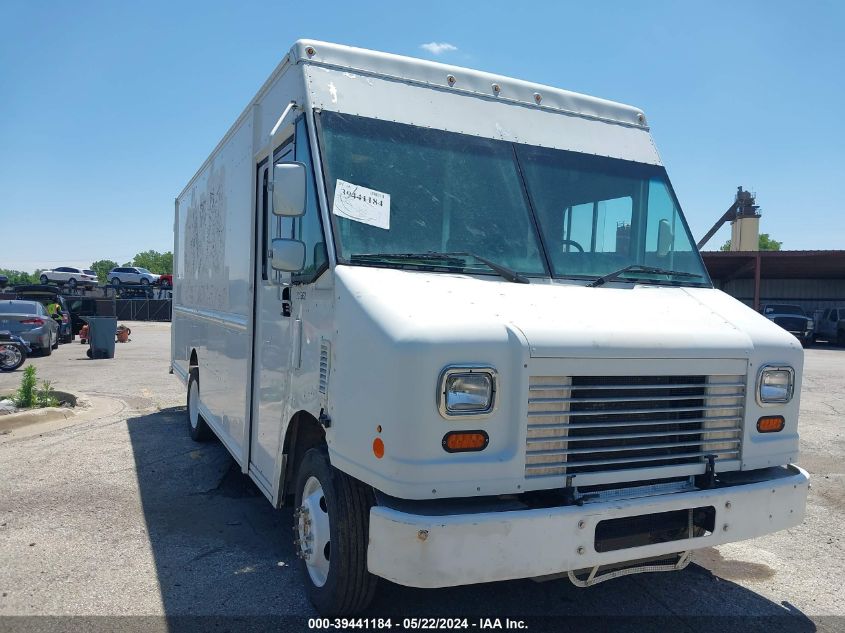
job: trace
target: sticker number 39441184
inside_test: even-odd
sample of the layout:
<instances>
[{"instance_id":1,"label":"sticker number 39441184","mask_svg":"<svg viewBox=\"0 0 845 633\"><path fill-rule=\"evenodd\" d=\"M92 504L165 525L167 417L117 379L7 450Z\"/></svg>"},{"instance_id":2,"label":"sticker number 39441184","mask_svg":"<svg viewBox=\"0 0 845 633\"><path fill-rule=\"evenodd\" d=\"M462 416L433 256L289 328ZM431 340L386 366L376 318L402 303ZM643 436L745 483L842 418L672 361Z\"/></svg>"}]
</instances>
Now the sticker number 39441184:
<instances>
[{"instance_id":1,"label":"sticker number 39441184","mask_svg":"<svg viewBox=\"0 0 845 633\"><path fill-rule=\"evenodd\" d=\"M384 229L390 229L390 196L391 195L338 179L336 183L333 205L333 213L338 216Z\"/></svg>"}]
</instances>

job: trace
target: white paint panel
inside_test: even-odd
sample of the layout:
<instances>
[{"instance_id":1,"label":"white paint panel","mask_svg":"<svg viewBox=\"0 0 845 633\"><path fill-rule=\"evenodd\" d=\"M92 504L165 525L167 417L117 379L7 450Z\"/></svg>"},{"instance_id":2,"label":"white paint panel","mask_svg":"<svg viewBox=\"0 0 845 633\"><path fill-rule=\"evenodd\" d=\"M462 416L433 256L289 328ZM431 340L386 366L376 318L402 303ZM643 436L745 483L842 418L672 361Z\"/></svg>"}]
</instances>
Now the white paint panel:
<instances>
[{"instance_id":1,"label":"white paint panel","mask_svg":"<svg viewBox=\"0 0 845 633\"><path fill-rule=\"evenodd\" d=\"M414 499L510 494L549 487L541 478L524 478L528 376L621 375L743 375L748 371L742 462L747 468L784 464L797 458L797 400L766 412L783 414L788 422L785 431L762 438L754 428L761 411L753 396L759 364L775 362L792 365L800 375L803 352L792 336L718 290L671 287L592 288L566 283L513 284L499 278L345 266L337 266L336 334L333 352L329 408L333 420L329 449L335 466L394 497ZM437 379L444 366L465 363L494 366L499 373L498 408L483 420L443 420L436 407ZM488 448L478 453L449 454L442 450L441 440L446 431L483 429L491 436ZM370 448L379 424L386 449L384 458L376 460Z\"/></svg>"},{"instance_id":2,"label":"white paint panel","mask_svg":"<svg viewBox=\"0 0 845 633\"><path fill-rule=\"evenodd\" d=\"M453 65L365 49L312 40L299 40L292 47L290 57L293 61L339 70L352 79L362 74L439 89L447 88L451 91L513 103L541 107L548 110L575 114L587 118L596 118L646 128L644 114L639 108L550 86ZM333 92L329 85L330 98Z\"/></svg>"},{"instance_id":3,"label":"white paint panel","mask_svg":"<svg viewBox=\"0 0 845 633\"><path fill-rule=\"evenodd\" d=\"M371 509L368 555L369 572L405 586L431 588L552 575L567 571L620 563L752 538L798 525L803 519L809 484L807 472L793 466L779 478L724 488L639 499L522 511L436 516L413 515L382 507ZM603 520L693 508L712 505L715 509L715 531L707 536L605 552L596 552L594 542L596 525ZM426 539L420 539L420 530L425 530Z\"/></svg>"},{"instance_id":4,"label":"white paint panel","mask_svg":"<svg viewBox=\"0 0 845 633\"><path fill-rule=\"evenodd\" d=\"M305 70L313 104L317 108L477 136L586 153L651 164L660 164L660 159L646 128L584 117L567 113L508 102L502 102L440 87L432 88L363 74L359 75L318 66L307 66Z\"/></svg>"}]
</instances>

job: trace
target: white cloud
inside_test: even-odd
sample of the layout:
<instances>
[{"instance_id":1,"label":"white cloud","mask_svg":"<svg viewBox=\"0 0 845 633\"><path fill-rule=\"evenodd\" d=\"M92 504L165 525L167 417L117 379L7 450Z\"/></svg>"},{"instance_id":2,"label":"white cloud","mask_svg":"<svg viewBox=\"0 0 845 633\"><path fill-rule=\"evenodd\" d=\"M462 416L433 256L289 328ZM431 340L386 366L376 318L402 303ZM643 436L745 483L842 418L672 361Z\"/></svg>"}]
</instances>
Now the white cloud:
<instances>
[{"instance_id":1,"label":"white cloud","mask_svg":"<svg viewBox=\"0 0 845 633\"><path fill-rule=\"evenodd\" d=\"M451 43L443 42L436 42L432 41L432 42L421 44L420 47L434 55L439 55L446 52L455 51L459 49Z\"/></svg>"}]
</instances>

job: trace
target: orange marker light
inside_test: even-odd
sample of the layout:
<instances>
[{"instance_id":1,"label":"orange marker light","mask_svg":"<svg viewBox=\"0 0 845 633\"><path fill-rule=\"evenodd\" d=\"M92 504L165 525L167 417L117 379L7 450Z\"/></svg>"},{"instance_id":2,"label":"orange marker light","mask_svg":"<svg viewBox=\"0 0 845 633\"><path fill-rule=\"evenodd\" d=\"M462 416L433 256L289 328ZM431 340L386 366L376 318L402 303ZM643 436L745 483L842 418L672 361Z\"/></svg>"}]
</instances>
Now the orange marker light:
<instances>
[{"instance_id":1,"label":"orange marker light","mask_svg":"<svg viewBox=\"0 0 845 633\"><path fill-rule=\"evenodd\" d=\"M447 433L443 438L442 443L443 449L450 453L474 451L480 451L487 447L489 440L487 433L483 431L474 431L462 432L454 431Z\"/></svg>"},{"instance_id":2,"label":"orange marker light","mask_svg":"<svg viewBox=\"0 0 845 633\"><path fill-rule=\"evenodd\" d=\"M385 451L384 441L380 438L375 438L372 445L372 449L375 457L379 459L383 458Z\"/></svg>"},{"instance_id":3,"label":"orange marker light","mask_svg":"<svg viewBox=\"0 0 845 633\"><path fill-rule=\"evenodd\" d=\"M785 420L783 416L766 416L759 419L756 426L759 433L767 433L782 431L785 425Z\"/></svg>"}]
</instances>

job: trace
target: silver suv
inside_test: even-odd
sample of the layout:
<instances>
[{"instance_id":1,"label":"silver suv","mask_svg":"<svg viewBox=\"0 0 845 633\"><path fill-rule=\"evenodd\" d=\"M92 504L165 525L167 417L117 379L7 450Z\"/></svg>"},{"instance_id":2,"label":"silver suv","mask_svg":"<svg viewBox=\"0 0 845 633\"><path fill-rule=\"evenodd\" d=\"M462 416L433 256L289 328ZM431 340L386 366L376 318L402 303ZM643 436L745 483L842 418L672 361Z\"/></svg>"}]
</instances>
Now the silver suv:
<instances>
[{"instance_id":1,"label":"silver suv","mask_svg":"<svg viewBox=\"0 0 845 633\"><path fill-rule=\"evenodd\" d=\"M845 306L826 309L816 321L815 339L822 339L834 344L845 346Z\"/></svg>"},{"instance_id":2,"label":"silver suv","mask_svg":"<svg viewBox=\"0 0 845 633\"><path fill-rule=\"evenodd\" d=\"M137 267L118 267L111 270L107 276L109 283L115 286L123 284L135 284L148 285L159 281L160 275L152 273L148 269Z\"/></svg>"}]
</instances>

